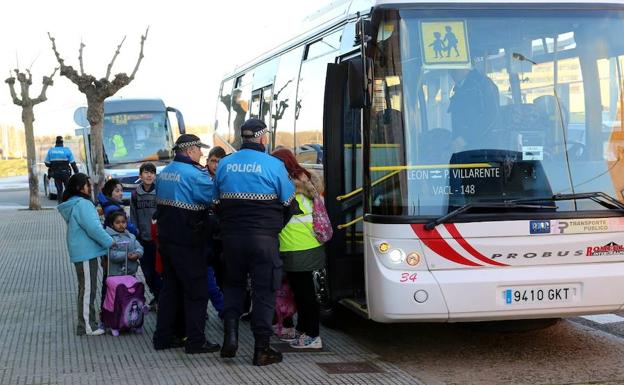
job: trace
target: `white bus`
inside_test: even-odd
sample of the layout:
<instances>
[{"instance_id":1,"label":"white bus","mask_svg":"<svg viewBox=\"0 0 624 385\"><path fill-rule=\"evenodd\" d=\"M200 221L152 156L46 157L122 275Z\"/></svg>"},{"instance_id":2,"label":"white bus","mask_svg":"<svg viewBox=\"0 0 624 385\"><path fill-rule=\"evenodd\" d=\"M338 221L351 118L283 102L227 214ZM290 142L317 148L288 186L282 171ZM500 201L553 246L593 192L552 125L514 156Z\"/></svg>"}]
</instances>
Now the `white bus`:
<instances>
[{"instance_id":1,"label":"white bus","mask_svg":"<svg viewBox=\"0 0 624 385\"><path fill-rule=\"evenodd\" d=\"M621 311L624 299L624 135L622 131L624 62L624 1L426 1L380 0L369 2L353 0L332 8L307 32L236 70L222 81L217 110L215 143L236 150L239 124L251 116L263 118L272 131L271 149L281 145L294 150L302 165L324 171L327 208L337 232L327 246L327 270L319 274L320 296L326 314L340 303L378 322L438 321L447 322L548 318Z\"/></svg>"},{"instance_id":2,"label":"white bus","mask_svg":"<svg viewBox=\"0 0 624 385\"><path fill-rule=\"evenodd\" d=\"M123 185L123 199L128 201L139 182L139 169L141 164L148 161L154 163L159 173L174 157L173 147L175 138L186 131L182 113L177 109L166 106L162 99L134 98L125 99L119 98L105 99L104 106L103 143L104 148L105 178L118 178ZM86 118L86 107L80 107L75 114L76 123L83 127L76 130L76 136L81 136L84 142L86 165L90 164L91 157L90 150L90 132ZM175 131L168 113L175 114L176 129Z\"/></svg>"}]
</instances>

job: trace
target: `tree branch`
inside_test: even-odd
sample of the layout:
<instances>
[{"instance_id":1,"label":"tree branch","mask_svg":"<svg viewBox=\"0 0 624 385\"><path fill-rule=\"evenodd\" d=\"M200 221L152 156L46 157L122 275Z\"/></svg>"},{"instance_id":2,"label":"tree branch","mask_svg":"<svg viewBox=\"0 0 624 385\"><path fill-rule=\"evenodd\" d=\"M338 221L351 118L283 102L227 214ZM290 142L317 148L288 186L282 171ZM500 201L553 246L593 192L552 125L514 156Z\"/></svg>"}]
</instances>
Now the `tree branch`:
<instances>
[{"instance_id":1,"label":"tree branch","mask_svg":"<svg viewBox=\"0 0 624 385\"><path fill-rule=\"evenodd\" d=\"M144 47L144 43L147 38L149 30L149 26L148 26L144 35L141 36L141 40L140 53L135 67L132 73L129 78L131 82L134 78L136 73L137 73L140 63L144 57L143 53Z\"/></svg>"},{"instance_id":2,"label":"tree branch","mask_svg":"<svg viewBox=\"0 0 624 385\"><path fill-rule=\"evenodd\" d=\"M49 77L44 75L43 80L43 86L40 93L39 97L36 98L32 100L33 105L34 105L38 104L47 100L46 93L48 86L52 86L53 84L53 78L55 74L58 69L58 66Z\"/></svg>"},{"instance_id":3,"label":"tree branch","mask_svg":"<svg viewBox=\"0 0 624 385\"><path fill-rule=\"evenodd\" d=\"M85 46L85 45L81 40L79 51L79 63L80 67L81 75L85 75L83 61L83 50Z\"/></svg>"},{"instance_id":4,"label":"tree branch","mask_svg":"<svg viewBox=\"0 0 624 385\"><path fill-rule=\"evenodd\" d=\"M60 75L67 77L71 81L78 86L79 90L87 95L87 92L93 92L92 89L94 88L93 83L95 79L93 76L87 74L80 76L77 71L73 69L73 67L65 65L63 60L57 50L55 42L55 38L48 32L48 36L52 43L52 48L54 52L58 62L60 66Z\"/></svg>"},{"instance_id":5,"label":"tree branch","mask_svg":"<svg viewBox=\"0 0 624 385\"><path fill-rule=\"evenodd\" d=\"M9 85L11 97L12 97L13 103L19 106L20 106L24 105L17 95L15 89L15 77L11 76L4 81Z\"/></svg>"},{"instance_id":6,"label":"tree branch","mask_svg":"<svg viewBox=\"0 0 624 385\"><path fill-rule=\"evenodd\" d=\"M121 42L118 46L116 51L111 61L108 65L105 79L108 80L110 76L113 65L116 59L120 52L120 50L124 42L125 42L126 37L125 35Z\"/></svg>"}]
</instances>

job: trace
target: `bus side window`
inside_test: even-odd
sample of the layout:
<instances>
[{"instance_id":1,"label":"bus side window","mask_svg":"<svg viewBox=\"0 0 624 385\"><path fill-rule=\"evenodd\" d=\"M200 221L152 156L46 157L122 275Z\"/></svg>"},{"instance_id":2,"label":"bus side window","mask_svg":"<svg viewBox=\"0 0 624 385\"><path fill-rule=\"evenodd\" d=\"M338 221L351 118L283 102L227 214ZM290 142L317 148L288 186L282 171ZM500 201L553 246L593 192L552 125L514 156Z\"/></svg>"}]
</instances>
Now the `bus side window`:
<instances>
[{"instance_id":1,"label":"bus side window","mask_svg":"<svg viewBox=\"0 0 624 385\"><path fill-rule=\"evenodd\" d=\"M295 114L296 120L295 151L298 161L303 164L319 164L319 153L323 147L323 112L324 90L327 67L327 63L335 63L336 51L340 47L339 40L342 30L325 37L321 40L309 45L305 60L302 64L299 79L299 87ZM311 147L315 150L310 151Z\"/></svg>"},{"instance_id":2,"label":"bus side window","mask_svg":"<svg viewBox=\"0 0 624 385\"><path fill-rule=\"evenodd\" d=\"M240 135L240 128L246 119L248 118L251 99L253 72L249 72L236 79L235 87L232 93L232 100L230 118L230 131L232 134L229 139L230 143L234 149L239 149L242 142Z\"/></svg>"},{"instance_id":3,"label":"bus side window","mask_svg":"<svg viewBox=\"0 0 624 385\"><path fill-rule=\"evenodd\" d=\"M216 135L215 144L225 148L225 143L231 142L232 133L228 123L231 112L232 97L233 79L230 79L223 82L221 92L219 96L219 102L217 108L217 118L215 124Z\"/></svg>"},{"instance_id":4,"label":"bus side window","mask_svg":"<svg viewBox=\"0 0 624 385\"><path fill-rule=\"evenodd\" d=\"M278 70L275 80L273 99L273 105L271 109L272 131L272 140L273 148L284 147L294 151L295 146L294 139L296 95L299 71L303 54L303 46L300 46L282 55L280 59Z\"/></svg>"}]
</instances>

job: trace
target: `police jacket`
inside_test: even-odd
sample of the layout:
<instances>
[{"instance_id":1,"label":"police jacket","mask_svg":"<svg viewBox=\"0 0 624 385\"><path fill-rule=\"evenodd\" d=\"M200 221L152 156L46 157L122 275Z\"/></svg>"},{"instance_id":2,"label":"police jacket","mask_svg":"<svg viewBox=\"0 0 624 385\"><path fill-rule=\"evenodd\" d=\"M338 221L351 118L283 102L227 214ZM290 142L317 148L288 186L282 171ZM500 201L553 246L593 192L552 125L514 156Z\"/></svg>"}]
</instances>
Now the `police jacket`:
<instances>
[{"instance_id":1,"label":"police jacket","mask_svg":"<svg viewBox=\"0 0 624 385\"><path fill-rule=\"evenodd\" d=\"M59 173L63 173L67 175L71 175L71 169L73 169L74 173L78 173L78 169L73 154L70 149L61 145L58 145L49 149L44 161L45 165L50 169L49 176L55 178L54 174Z\"/></svg>"},{"instance_id":2,"label":"police jacket","mask_svg":"<svg viewBox=\"0 0 624 385\"><path fill-rule=\"evenodd\" d=\"M159 241L188 246L198 246L204 243L209 236L208 209L213 200L213 183L206 169L186 156L178 154L170 164L165 167L157 177L156 184L157 220Z\"/></svg>"},{"instance_id":3,"label":"police jacket","mask_svg":"<svg viewBox=\"0 0 624 385\"><path fill-rule=\"evenodd\" d=\"M284 225L285 210L289 209L295 193L294 185L290 179L283 162L277 158L264 153L264 146L253 143L244 143L239 151L220 160L216 173L214 193L219 203L220 227L221 235L225 236L233 234L257 234L277 236Z\"/></svg>"}]
</instances>

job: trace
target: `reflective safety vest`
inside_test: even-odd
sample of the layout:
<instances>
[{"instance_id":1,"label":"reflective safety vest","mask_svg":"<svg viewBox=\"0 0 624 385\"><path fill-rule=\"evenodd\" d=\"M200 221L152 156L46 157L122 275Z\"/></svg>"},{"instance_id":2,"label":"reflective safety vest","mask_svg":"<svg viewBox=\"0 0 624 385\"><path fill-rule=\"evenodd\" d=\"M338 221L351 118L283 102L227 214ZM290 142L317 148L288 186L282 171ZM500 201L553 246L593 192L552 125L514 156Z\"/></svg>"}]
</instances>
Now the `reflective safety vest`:
<instances>
[{"instance_id":1,"label":"reflective safety vest","mask_svg":"<svg viewBox=\"0 0 624 385\"><path fill-rule=\"evenodd\" d=\"M112 139L113 143L115 147L115 150L112 156L113 158L117 158L126 156L128 153L124 143L123 137L119 134L115 134Z\"/></svg>"},{"instance_id":2,"label":"reflective safety vest","mask_svg":"<svg viewBox=\"0 0 624 385\"><path fill-rule=\"evenodd\" d=\"M296 193L296 199L303 214L294 215L282 230L279 235L280 248L280 252L307 250L320 247L321 243L315 238L313 227L313 201L302 193Z\"/></svg>"}]
</instances>

